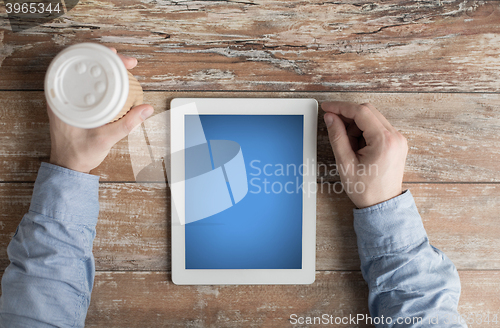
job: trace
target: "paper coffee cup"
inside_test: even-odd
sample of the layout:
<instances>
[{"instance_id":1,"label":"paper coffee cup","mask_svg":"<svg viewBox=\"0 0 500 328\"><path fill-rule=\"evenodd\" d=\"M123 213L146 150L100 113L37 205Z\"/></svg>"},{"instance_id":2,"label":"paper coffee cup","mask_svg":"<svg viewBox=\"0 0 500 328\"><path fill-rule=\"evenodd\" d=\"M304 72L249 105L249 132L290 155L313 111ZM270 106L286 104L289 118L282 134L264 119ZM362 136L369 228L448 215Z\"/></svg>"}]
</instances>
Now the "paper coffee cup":
<instances>
[{"instance_id":1,"label":"paper coffee cup","mask_svg":"<svg viewBox=\"0 0 500 328\"><path fill-rule=\"evenodd\" d=\"M82 128L94 128L116 120L123 116L134 106L141 104L143 100L143 93L139 82L128 72L120 58L108 48L99 44L89 43L81 43L67 48L58 54L51 63L45 77L45 94L48 104L54 113L65 123Z\"/></svg>"}]
</instances>

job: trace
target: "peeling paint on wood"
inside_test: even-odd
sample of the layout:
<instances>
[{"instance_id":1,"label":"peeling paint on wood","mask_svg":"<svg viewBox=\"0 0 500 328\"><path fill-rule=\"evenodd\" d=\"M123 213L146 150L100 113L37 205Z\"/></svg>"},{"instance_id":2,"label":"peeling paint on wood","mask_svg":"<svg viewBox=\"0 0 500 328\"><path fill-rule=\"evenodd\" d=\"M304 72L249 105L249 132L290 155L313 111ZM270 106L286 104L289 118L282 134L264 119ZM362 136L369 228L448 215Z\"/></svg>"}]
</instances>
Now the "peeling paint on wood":
<instances>
[{"instance_id":1,"label":"peeling paint on wood","mask_svg":"<svg viewBox=\"0 0 500 328\"><path fill-rule=\"evenodd\" d=\"M65 47L80 42L100 42L139 59L139 65L132 71L146 91L145 101L154 105L156 115L166 110L173 97L312 97L319 101L336 100L373 103L408 139L410 147L405 174L406 187L413 193L431 243L445 252L459 269L462 287L459 311L464 315L482 313L499 314L500 273L498 209L500 200L499 170L500 148L500 91L500 2L471 0L411 1L302 1L246 0L242 1L92 0L81 2L67 14L47 24L18 33L13 33L4 14L0 20L0 123L0 271L8 265L6 247L23 215L28 210L33 185L40 162L49 160L50 146L48 122L42 90L45 72L52 58ZM174 286L170 277L169 189L158 184L122 183L134 181L126 138L115 146L106 160L93 173L101 176L100 198L101 208L94 247L97 272L86 327L287 327L291 313L306 316L317 316L325 313L340 316L367 312L367 289L360 273L352 215L353 206L345 194L319 193L317 207L317 271L315 284L292 286ZM330 165L334 162L325 127L320 116L318 136L318 163ZM334 175L321 175L318 180L323 187L339 179Z\"/></svg>"},{"instance_id":2,"label":"peeling paint on wood","mask_svg":"<svg viewBox=\"0 0 500 328\"><path fill-rule=\"evenodd\" d=\"M330 91L363 90L379 91L498 92L500 88L499 68L500 36L500 4L496 1L459 0L443 1L404 1L398 0L365 2L361 1L239 1L130 1L106 0L81 2L67 14L53 21L17 34L12 33L7 18L0 18L0 30L3 34L0 51L0 89L14 89L31 90L43 88L43 78L50 60L65 46L85 41L99 42L112 46L125 53L139 57L139 66L133 71L146 90L165 90ZM206 74L207 70L226 72L219 78Z\"/></svg>"}]
</instances>

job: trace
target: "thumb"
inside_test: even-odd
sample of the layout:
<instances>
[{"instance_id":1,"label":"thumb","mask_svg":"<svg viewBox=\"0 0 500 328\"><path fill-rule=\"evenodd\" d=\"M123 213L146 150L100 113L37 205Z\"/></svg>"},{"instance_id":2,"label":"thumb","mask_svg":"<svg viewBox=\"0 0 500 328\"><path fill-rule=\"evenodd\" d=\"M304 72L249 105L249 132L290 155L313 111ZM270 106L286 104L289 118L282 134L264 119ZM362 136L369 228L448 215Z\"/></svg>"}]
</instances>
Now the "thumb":
<instances>
[{"instance_id":1,"label":"thumb","mask_svg":"<svg viewBox=\"0 0 500 328\"><path fill-rule=\"evenodd\" d=\"M142 123L142 122L153 114L154 110L152 106L147 104L143 104L135 107L131 109L128 113L117 121L103 126L102 125L101 129L106 131L100 131L108 137L108 139L113 145L128 135L131 131Z\"/></svg>"},{"instance_id":2,"label":"thumb","mask_svg":"<svg viewBox=\"0 0 500 328\"><path fill-rule=\"evenodd\" d=\"M324 115L324 119L327 126L329 136L329 140L331 144L335 157L337 165L342 165L346 166L352 163L356 160L356 156L350 144L349 139L347 135L346 129L344 124L340 117L333 113L329 112Z\"/></svg>"}]
</instances>

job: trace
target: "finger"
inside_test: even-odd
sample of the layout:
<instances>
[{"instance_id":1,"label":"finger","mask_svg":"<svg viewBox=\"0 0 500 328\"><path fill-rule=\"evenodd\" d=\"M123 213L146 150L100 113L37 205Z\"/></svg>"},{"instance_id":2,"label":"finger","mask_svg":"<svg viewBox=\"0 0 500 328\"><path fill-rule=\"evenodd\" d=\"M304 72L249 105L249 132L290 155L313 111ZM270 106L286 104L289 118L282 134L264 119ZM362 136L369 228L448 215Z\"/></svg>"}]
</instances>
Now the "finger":
<instances>
[{"instance_id":1,"label":"finger","mask_svg":"<svg viewBox=\"0 0 500 328\"><path fill-rule=\"evenodd\" d=\"M332 113L327 113L324 115L324 119L327 126L329 137L330 142L336 159L337 165L341 165L346 166L353 163L357 162L356 156L351 146L351 144L347 134L345 126L343 122L340 117Z\"/></svg>"},{"instance_id":2,"label":"finger","mask_svg":"<svg viewBox=\"0 0 500 328\"><path fill-rule=\"evenodd\" d=\"M354 152L356 152L359 148L359 139L362 135L362 131L358 128L353 119L347 118L343 116L339 116L339 117L343 122L344 123L349 141Z\"/></svg>"},{"instance_id":3,"label":"finger","mask_svg":"<svg viewBox=\"0 0 500 328\"><path fill-rule=\"evenodd\" d=\"M104 135L106 139L113 145L125 137L135 128L139 126L142 122L153 114L154 110L152 106L147 104L143 104L135 107L131 109L128 113L117 121L112 123L107 124L99 128L100 129L99 133Z\"/></svg>"},{"instance_id":4,"label":"finger","mask_svg":"<svg viewBox=\"0 0 500 328\"><path fill-rule=\"evenodd\" d=\"M121 58L121 59L127 69L131 69L135 67L136 67L138 62L136 58L127 56L120 54L117 55Z\"/></svg>"},{"instance_id":5,"label":"finger","mask_svg":"<svg viewBox=\"0 0 500 328\"><path fill-rule=\"evenodd\" d=\"M62 123L63 122L53 111L50 107L51 106L47 105L47 113L49 118L49 122L51 125L58 124Z\"/></svg>"},{"instance_id":6,"label":"finger","mask_svg":"<svg viewBox=\"0 0 500 328\"><path fill-rule=\"evenodd\" d=\"M49 119L53 118L55 114L53 112L49 105L47 103L47 111L49 118Z\"/></svg>"},{"instance_id":7,"label":"finger","mask_svg":"<svg viewBox=\"0 0 500 328\"><path fill-rule=\"evenodd\" d=\"M345 124L346 126L349 125L355 121L351 118L348 118L343 116L339 116ZM330 104L337 103L335 102L325 102L321 104L321 107L325 112L329 112L330 111L325 109L332 105Z\"/></svg>"},{"instance_id":8,"label":"finger","mask_svg":"<svg viewBox=\"0 0 500 328\"><path fill-rule=\"evenodd\" d=\"M374 136L382 133L387 130L384 126L378 119L369 107L348 102L328 102L322 104L323 110L352 119L363 133L364 138L370 138Z\"/></svg>"},{"instance_id":9,"label":"finger","mask_svg":"<svg viewBox=\"0 0 500 328\"><path fill-rule=\"evenodd\" d=\"M127 56L126 55L118 54L116 48L112 47L107 47L111 50L120 57L120 58L124 64L127 69L131 69L135 67L136 66L138 62L136 58Z\"/></svg>"},{"instance_id":10,"label":"finger","mask_svg":"<svg viewBox=\"0 0 500 328\"><path fill-rule=\"evenodd\" d=\"M365 103L361 105L363 105L368 107L375 115L378 119L384 126L387 130L391 131L395 131L395 129L385 117L370 103Z\"/></svg>"}]
</instances>

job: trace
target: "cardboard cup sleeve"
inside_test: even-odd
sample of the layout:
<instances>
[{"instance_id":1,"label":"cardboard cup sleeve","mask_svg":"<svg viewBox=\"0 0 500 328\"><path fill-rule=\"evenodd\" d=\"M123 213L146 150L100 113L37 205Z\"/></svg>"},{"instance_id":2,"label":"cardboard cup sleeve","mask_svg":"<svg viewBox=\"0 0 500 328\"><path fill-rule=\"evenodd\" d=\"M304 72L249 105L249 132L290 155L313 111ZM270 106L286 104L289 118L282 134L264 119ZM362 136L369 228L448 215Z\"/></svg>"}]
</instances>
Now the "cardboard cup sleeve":
<instances>
[{"instance_id":1,"label":"cardboard cup sleeve","mask_svg":"<svg viewBox=\"0 0 500 328\"><path fill-rule=\"evenodd\" d=\"M143 104L143 91L141 86L137 79L127 70L129 81L129 91L127 99L124 106L119 113L111 122L116 121L125 115L131 109L136 106Z\"/></svg>"}]
</instances>

